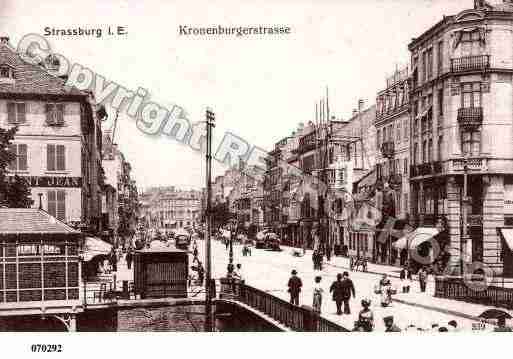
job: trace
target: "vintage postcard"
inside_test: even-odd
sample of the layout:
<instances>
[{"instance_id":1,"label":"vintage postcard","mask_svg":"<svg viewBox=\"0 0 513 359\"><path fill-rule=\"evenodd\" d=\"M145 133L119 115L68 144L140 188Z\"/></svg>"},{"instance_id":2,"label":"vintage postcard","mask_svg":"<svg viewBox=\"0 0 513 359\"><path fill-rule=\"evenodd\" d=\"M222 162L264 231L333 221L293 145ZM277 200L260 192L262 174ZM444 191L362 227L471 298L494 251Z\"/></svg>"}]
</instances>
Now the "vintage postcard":
<instances>
[{"instance_id":1,"label":"vintage postcard","mask_svg":"<svg viewBox=\"0 0 513 359\"><path fill-rule=\"evenodd\" d=\"M427 334L512 332L513 323L513 0L360 0L196 1L150 0L28 1L0 0L0 332L357 332ZM33 342L31 352L62 352L62 345Z\"/></svg>"}]
</instances>

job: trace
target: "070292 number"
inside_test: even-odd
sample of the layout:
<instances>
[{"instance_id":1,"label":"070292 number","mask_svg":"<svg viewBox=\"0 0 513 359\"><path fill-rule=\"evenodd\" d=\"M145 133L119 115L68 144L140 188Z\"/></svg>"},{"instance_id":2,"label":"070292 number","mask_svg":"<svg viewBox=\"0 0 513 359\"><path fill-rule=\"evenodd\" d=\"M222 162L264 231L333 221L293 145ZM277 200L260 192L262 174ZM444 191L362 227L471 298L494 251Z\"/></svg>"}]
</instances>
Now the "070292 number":
<instances>
[{"instance_id":1,"label":"070292 number","mask_svg":"<svg viewBox=\"0 0 513 359\"><path fill-rule=\"evenodd\" d=\"M62 352L62 345L60 344L32 344L30 348L32 352L49 352L47 353L56 352Z\"/></svg>"}]
</instances>

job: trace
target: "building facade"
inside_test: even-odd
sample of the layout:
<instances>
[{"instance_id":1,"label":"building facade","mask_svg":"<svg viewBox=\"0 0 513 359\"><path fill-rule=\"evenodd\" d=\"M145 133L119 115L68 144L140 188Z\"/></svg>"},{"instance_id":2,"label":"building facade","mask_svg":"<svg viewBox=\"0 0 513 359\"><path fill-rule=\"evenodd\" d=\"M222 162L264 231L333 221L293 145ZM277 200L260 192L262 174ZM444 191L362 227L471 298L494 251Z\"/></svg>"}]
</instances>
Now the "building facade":
<instances>
[{"instance_id":1,"label":"building facade","mask_svg":"<svg viewBox=\"0 0 513 359\"><path fill-rule=\"evenodd\" d=\"M181 190L177 189L173 186L169 187L155 187L147 190L141 194L142 209L141 216L146 223L151 227L162 232L167 232L174 229L185 228L195 228L200 224L201 218L201 209L202 195L201 191L193 190Z\"/></svg>"},{"instance_id":2,"label":"building facade","mask_svg":"<svg viewBox=\"0 0 513 359\"><path fill-rule=\"evenodd\" d=\"M96 104L91 94L72 89L65 89L64 80L51 75L45 65L35 66L22 61L10 44L8 37L1 37L0 42L0 126L7 128L14 126L19 127L11 149L17 157L9 167L9 175L23 176L29 182L34 207L43 209L58 219L68 223L83 223L95 232L101 231L101 197L103 182L103 172L101 164L101 119L106 116L104 109Z\"/></svg>"},{"instance_id":3,"label":"building facade","mask_svg":"<svg viewBox=\"0 0 513 359\"><path fill-rule=\"evenodd\" d=\"M460 273L469 263L483 264L497 274L504 273L503 253L510 250L506 243L502 242L496 230L513 222L513 210L509 198L513 198L513 94L512 79L513 57L513 5L509 1L496 5L490 5L485 1L476 1L474 9L465 10L453 16L448 16L409 43L412 64L411 113L411 128L410 135L412 164L410 169L412 206L411 210L418 226L433 226L441 219L446 221L445 235L438 238L440 248L449 254L445 265Z\"/></svg>"}]
</instances>

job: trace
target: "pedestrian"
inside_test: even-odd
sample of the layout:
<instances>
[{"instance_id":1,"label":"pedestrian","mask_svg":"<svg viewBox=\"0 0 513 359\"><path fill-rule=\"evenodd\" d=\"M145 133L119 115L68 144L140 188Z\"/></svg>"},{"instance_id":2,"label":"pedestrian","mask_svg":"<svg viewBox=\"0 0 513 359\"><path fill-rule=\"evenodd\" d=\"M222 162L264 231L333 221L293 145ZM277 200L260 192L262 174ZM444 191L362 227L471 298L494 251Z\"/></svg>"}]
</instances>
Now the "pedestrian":
<instances>
[{"instance_id":1,"label":"pedestrian","mask_svg":"<svg viewBox=\"0 0 513 359\"><path fill-rule=\"evenodd\" d=\"M301 291L302 286L302 282L301 279L297 276L297 272L294 268L291 273L292 275L288 282L288 291L290 294L290 303L295 305L299 305L299 295Z\"/></svg>"},{"instance_id":2,"label":"pedestrian","mask_svg":"<svg viewBox=\"0 0 513 359\"><path fill-rule=\"evenodd\" d=\"M329 263L331 259L331 248L328 246L326 249L326 258Z\"/></svg>"},{"instance_id":3,"label":"pedestrian","mask_svg":"<svg viewBox=\"0 0 513 359\"><path fill-rule=\"evenodd\" d=\"M344 314L350 314L350 308L349 304L351 293L355 298L355 289L353 283L349 277L348 272L344 272L343 275L339 273L337 275L337 280L332 283L330 290L333 294L333 301L335 301L337 310L337 315L342 315L342 303L344 306Z\"/></svg>"},{"instance_id":4,"label":"pedestrian","mask_svg":"<svg viewBox=\"0 0 513 359\"><path fill-rule=\"evenodd\" d=\"M375 291L376 294L380 294L381 298L381 305L382 307L386 307L391 304L392 300L392 291L391 282L387 275L388 274L384 274L379 282L379 283Z\"/></svg>"},{"instance_id":5,"label":"pedestrian","mask_svg":"<svg viewBox=\"0 0 513 359\"><path fill-rule=\"evenodd\" d=\"M362 329L363 331L368 332L372 332L374 327L374 321L373 314L372 310L370 310L371 301L369 299L365 298L361 300L362 309L359 313L358 320L358 327Z\"/></svg>"},{"instance_id":6,"label":"pedestrian","mask_svg":"<svg viewBox=\"0 0 513 359\"><path fill-rule=\"evenodd\" d=\"M320 284L321 280L321 276L316 276L314 280L315 280L313 295L313 311L318 314L320 315L321 313L322 299L323 293L323 289Z\"/></svg>"},{"instance_id":7,"label":"pedestrian","mask_svg":"<svg viewBox=\"0 0 513 359\"><path fill-rule=\"evenodd\" d=\"M387 316L383 318L385 326L385 332L401 332L401 329L394 324L394 317L392 316Z\"/></svg>"},{"instance_id":8,"label":"pedestrian","mask_svg":"<svg viewBox=\"0 0 513 359\"><path fill-rule=\"evenodd\" d=\"M237 279L242 282L244 279L243 273L242 270L242 265L239 263L238 263L233 273L233 277Z\"/></svg>"},{"instance_id":9,"label":"pedestrian","mask_svg":"<svg viewBox=\"0 0 513 359\"><path fill-rule=\"evenodd\" d=\"M314 250L312 253L313 269L314 271L317 270L318 265L317 254L317 250Z\"/></svg>"},{"instance_id":10,"label":"pedestrian","mask_svg":"<svg viewBox=\"0 0 513 359\"><path fill-rule=\"evenodd\" d=\"M409 293L411 284L412 276L411 272L407 266L406 266L401 270L400 274L400 278L402 287L402 293Z\"/></svg>"},{"instance_id":11,"label":"pedestrian","mask_svg":"<svg viewBox=\"0 0 513 359\"><path fill-rule=\"evenodd\" d=\"M425 268L423 267L419 270L418 275L418 277L420 286L420 290L421 292L425 292L426 291L426 287L428 274Z\"/></svg>"},{"instance_id":12,"label":"pedestrian","mask_svg":"<svg viewBox=\"0 0 513 359\"><path fill-rule=\"evenodd\" d=\"M200 287L203 283L204 279L204 273L205 271L201 262L199 260L197 265L198 271L198 284Z\"/></svg>"},{"instance_id":13,"label":"pedestrian","mask_svg":"<svg viewBox=\"0 0 513 359\"><path fill-rule=\"evenodd\" d=\"M110 254L110 262L112 270L112 271L117 272L117 254L115 249L113 247Z\"/></svg>"},{"instance_id":14,"label":"pedestrian","mask_svg":"<svg viewBox=\"0 0 513 359\"><path fill-rule=\"evenodd\" d=\"M506 317L504 316L502 316L497 319L497 327L494 328L494 332L512 332L513 330L512 328L506 326Z\"/></svg>"},{"instance_id":15,"label":"pedestrian","mask_svg":"<svg viewBox=\"0 0 513 359\"><path fill-rule=\"evenodd\" d=\"M129 248L126 255L125 260L126 258L127 268L129 270L131 270L131 268L133 257L132 249L130 248Z\"/></svg>"}]
</instances>

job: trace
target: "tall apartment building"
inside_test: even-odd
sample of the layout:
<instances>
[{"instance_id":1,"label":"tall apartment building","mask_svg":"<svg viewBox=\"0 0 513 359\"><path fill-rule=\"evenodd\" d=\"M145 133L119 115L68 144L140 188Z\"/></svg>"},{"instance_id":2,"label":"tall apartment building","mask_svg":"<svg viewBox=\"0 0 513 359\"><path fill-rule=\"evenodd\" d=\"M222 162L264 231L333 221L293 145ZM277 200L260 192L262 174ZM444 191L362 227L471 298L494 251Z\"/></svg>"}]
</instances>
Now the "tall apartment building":
<instances>
[{"instance_id":1,"label":"tall apartment building","mask_svg":"<svg viewBox=\"0 0 513 359\"><path fill-rule=\"evenodd\" d=\"M492 6L485 1L476 1L474 9L469 9L452 16L447 16L415 39L409 45L412 65L411 112L411 182L412 212L418 225L434 227L438 221L438 229L443 233L436 238L443 251L449 254L448 266L458 271L462 258L467 262L483 263L497 274L513 275L511 264L503 263L504 251L510 251L511 238L502 240L497 231L502 227L513 224L513 94L512 76L513 70L513 4L509 1Z\"/></svg>"},{"instance_id":2,"label":"tall apartment building","mask_svg":"<svg viewBox=\"0 0 513 359\"><path fill-rule=\"evenodd\" d=\"M18 156L9 167L9 176L17 175L26 178L31 188L31 196L36 208L40 207L53 216L68 223L79 222L90 226L90 230L101 231L101 193L103 182L103 173L101 165L101 130L100 121L106 114L103 108L95 104L92 94L72 89L65 89L63 79L53 76L49 73L48 62L37 66L26 63L18 55L6 37L0 37L0 126L7 128L19 126L11 150Z\"/></svg>"}]
</instances>

